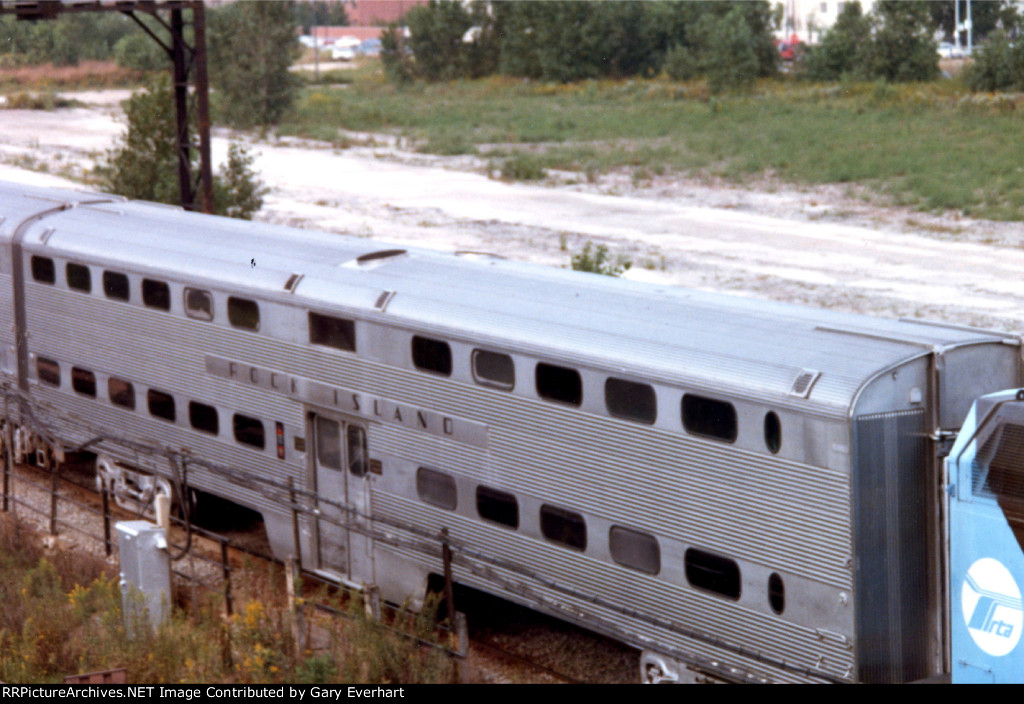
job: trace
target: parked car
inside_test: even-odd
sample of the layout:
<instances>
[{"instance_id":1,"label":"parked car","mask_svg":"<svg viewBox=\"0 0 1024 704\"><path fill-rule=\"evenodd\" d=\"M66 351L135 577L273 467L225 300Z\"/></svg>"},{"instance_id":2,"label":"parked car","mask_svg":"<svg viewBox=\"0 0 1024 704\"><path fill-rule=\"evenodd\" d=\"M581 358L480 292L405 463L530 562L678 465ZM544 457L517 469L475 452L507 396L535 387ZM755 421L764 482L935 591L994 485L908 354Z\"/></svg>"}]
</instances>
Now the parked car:
<instances>
[{"instance_id":1,"label":"parked car","mask_svg":"<svg viewBox=\"0 0 1024 704\"><path fill-rule=\"evenodd\" d=\"M938 55L942 58L963 58L967 55L964 49L949 42L943 42L938 45Z\"/></svg>"},{"instance_id":2,"label":"parked car","mask_svg":"<svg viewBox=\"0 0 1024 704\"><path fill-rule=\"evenodd\" d=\"M331 56L334 61L353 61L356 57L356 52L354 48L350 46L334 46L331 50Z\"/></svg>"}]
</instances>

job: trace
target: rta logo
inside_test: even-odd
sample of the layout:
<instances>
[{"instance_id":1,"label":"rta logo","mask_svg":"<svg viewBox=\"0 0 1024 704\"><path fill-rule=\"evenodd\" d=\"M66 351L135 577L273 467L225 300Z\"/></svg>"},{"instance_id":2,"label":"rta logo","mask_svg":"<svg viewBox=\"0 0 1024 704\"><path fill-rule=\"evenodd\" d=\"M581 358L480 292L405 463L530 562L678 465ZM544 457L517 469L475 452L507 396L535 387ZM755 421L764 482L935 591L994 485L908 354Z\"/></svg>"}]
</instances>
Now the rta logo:
<instances>
[{"instance_id":1,"label":"rta logo","mask_svg":"<svg viewBox=\"0 0 1024 704\"><path fill-rule=\"evenodd\" d=\"M962 587L961 601L965 623L976 644L989 655L1002 656L1012 651L1020 639L1024 617L1020 590L1012 575L1003 564L992 558L982 558L974 563L968 571Z\"/></svg>"}]
</instances>

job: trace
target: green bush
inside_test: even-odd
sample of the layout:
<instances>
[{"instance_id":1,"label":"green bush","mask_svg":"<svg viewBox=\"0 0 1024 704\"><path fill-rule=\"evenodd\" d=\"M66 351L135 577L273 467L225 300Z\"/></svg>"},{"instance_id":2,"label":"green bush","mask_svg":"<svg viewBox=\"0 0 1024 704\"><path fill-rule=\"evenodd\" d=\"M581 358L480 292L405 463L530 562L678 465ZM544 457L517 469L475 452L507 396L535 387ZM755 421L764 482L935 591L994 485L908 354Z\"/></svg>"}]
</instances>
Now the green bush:
<instances>
[{"instance_id":1,"label":"green bush","mask_svg":"<svg viewBox=\"0 0 1024 704\"><path fill-rule=\"evenodd\" d=\"M171 204L182 204L178 175L177 129L173 106L173 93L170 79L163 75L154 80L146 90L134 94L124 107L129 129L122 135L120 144L107 154L105 161L96 170L102 188L129 198ZM234 143L229 149L229 160L214 178L213 187L217 214L249 220L262 206L262 198L266 190L251 168L252 158L243 146ZM191 151L193 174L198 171L198 149Z\"/></svg>"},{"instance_id":2,"label":"green bush","mask_svg":"<svg viewBox=\"0 0 1024 704\"><path fill-rule=\"evenodd\" d=\"M1012 90L1017 91L1024 90L1024 42L1011 42L1005 34L998 31L986 44L976 51L971 62L967 67L963 76L963 80L970 90L990 92Z\"/></svg>"},{"instance_id":3,"label":"green bush","mask_svg":"<svg viewBox=\"0 0 1024 704\"><path fill-rule=\"evenodd\" d=\"M607 246L603 244L594 247L593 242L588 241L584 246L581 252L571 257L571 266L572 270L617 277L621 275L632 266L632 262L620 254L613 258L610 254Z\"/></svg>"},{"instance_id":4,"label":"green bush","mask_svg":"<svg viewBox=\"0 0 1024 704\"><path fill-rule=\"evenodd\" d=\"M807 56L805 70L808 77L814 80L835 81L847 77L863 76L867 69L868 56L870 52L871 20L863 15L860 3L855 1L846 4L833 26L822 38L819 44L812 49Z\"/></svg>"},{"instance_id":5,"label":"green bush","mask_svg":"<svg viewBox=\"0 0 1024 704\"><path fill-rule=\"evenodd\" d=\"M671 79L679 81L687 81L696 78L700 73L699 65L692 51L684 45L675 45L667 52L662 67Z\"/></svg>"},{"instance_id":6,"label":"green bush","mask_svg":"<svg viewBox=\"0 0 1024 704\"><path fill-rule=\"evenodd\" d=\"M708 47L704 57L705 72L707 76L709 90L713 93L720 93L727 90L739 90L750 89L761 68L754 47L754 35L743 14L742 8L736 7L727 14L713 22L708 33Z\"/></svg>"}]
</instances>

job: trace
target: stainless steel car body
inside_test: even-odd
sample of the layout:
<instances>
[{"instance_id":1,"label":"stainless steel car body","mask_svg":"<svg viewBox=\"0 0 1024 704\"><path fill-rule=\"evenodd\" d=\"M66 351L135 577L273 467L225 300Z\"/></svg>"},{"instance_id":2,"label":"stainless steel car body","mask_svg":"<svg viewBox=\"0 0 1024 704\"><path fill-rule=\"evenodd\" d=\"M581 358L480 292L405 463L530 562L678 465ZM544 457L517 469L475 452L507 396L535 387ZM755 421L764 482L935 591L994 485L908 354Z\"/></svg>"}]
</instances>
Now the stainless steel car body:
<instances>
[{"instance_id":1,"label":"stainless steel car body","mask_svg":"<svg viewBox=\"0 0 1024 704\"><path fill-rule=\"evenodd\" d=\"M439 556L402 536L448 534L456 549L456 580L602 631L643 649L650 679L765 681L907 681L947 671L939 459L975 397L1022 383L1019 339L998 333L904 320L886 320L627 281L483 257L394 249L370 240L224 219L93 194L0 184L0 285L11 301L0 308L0 364L9 399L24 399L6 407L9 423L35 418L67 449L92 441L91 449L124 465L163 476L187 469L190 484L262 512L275 552L398 601L421 597L429 574L440 572ZM317 509L300 517L297 546L286 485L321 496ZM110 296L103 283L107 272L126 276L128 298ZM134 409L112 400L125 383L132 387ZM152 282L166 285L168 297L146 301Z\"/></svg>"}]
</instances>

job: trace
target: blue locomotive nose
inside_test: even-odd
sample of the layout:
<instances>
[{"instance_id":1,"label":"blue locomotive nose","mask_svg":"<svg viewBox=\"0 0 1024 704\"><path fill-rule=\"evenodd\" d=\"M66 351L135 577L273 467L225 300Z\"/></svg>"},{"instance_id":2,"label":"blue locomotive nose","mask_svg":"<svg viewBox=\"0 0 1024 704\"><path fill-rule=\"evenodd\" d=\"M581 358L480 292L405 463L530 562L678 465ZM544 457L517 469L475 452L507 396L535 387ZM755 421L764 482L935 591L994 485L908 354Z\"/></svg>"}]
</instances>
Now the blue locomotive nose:
<instances>
[{"instance_id":1,"label":"blue locomotive nose","mask_svg":"<svg viewBox=\"0 0 1024 704\"><path fill-rule=\"evenodd\" d=\"M952 680L956 683L1024 683L1024 650L1020 644L1024 621L1021 585L1024 581L1024 555L1020 541L1024 536L1024 405L1024 391L1008 391L981 397L974 407L947 461L947 481L949 486L950 620Z\"/></svg>"}]
</instances>

